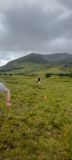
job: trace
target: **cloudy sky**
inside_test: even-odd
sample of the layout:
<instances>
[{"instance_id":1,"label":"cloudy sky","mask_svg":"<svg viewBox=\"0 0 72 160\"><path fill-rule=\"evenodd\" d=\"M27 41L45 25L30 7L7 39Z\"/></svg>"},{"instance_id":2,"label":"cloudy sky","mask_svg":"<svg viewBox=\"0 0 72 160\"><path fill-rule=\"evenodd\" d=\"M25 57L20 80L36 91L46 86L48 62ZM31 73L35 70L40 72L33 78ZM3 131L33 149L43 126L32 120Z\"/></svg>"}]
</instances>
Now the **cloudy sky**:
<instances>
[{"instance_id":1,"label":"cloudy sky","mask_svg":"<svg viewBox=\"0 0 72 160\"><path fill-rule=\"evenodd\" d=\"M40 53L45 54L56 52L67 52L72 53L72 0L4 0L0 1L0 65L2 65L9 61L32 52Z\"/></svg>"}]
</instances>

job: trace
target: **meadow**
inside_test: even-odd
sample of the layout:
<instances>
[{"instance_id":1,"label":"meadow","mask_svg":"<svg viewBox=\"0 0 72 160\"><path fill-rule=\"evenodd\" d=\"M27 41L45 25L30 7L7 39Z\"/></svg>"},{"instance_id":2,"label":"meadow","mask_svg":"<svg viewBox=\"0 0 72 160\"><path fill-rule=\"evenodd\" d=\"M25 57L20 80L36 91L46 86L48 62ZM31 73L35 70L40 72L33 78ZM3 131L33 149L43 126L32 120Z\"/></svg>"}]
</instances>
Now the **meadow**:
<instances>
[{"instance_id":1,"label":"meadow","mask_svg":"<svg viewBox=\"0 0 72 160\"><path fill-rule=\"evenodd\" d=\"M31 75L33 76L11 75L6 75L8 76L2 75L0 77L0 81L3 81L10 88L11 92L11 106L9 111L6 110L5 101L5 97L1 92L0 95L0 160L72 160L72 78L68 77L63 77L53 76L46 78L44 74L41 74L41 82L40 87L36 82L36 76Z\"/></svg>"}]
</instances>

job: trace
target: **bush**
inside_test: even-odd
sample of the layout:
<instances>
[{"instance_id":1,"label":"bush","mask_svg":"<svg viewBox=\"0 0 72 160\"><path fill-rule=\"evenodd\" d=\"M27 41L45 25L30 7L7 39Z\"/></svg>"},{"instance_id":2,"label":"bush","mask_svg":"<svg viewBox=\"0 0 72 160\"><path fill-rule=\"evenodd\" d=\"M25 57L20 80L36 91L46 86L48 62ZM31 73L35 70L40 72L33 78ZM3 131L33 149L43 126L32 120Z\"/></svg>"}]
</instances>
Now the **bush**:
<instances>
[{"instance_id":1,"label":"bush","mask_svg":"<svg viewBox=\"0 0 72 160\"><path fill-rule=\"evenodd\" d=\"M45 76L47 79L47 77L51 77L53 75L51 73L47 73Z\"/></svg>"}]
</instances>

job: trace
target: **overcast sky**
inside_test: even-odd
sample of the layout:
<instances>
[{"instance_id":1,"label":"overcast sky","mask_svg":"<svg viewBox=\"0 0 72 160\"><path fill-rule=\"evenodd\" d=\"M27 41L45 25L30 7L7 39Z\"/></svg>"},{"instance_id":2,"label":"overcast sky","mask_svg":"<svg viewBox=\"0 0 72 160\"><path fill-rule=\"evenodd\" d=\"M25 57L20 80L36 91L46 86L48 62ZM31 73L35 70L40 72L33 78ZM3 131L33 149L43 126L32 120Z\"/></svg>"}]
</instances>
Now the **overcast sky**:
<instances>
[{"instance_id":1,"label":"overcast sky","mask_svg":"<svg viewBox=\"0 0 72 160\"><path fill-rule=\"evenodd\" d=\"M0 2L0 65L2 65L9 61L32 52L45 54L57 52L67 52L72 53L72 0L3 0L1 1Z\"/></svg>"}]
</instances>

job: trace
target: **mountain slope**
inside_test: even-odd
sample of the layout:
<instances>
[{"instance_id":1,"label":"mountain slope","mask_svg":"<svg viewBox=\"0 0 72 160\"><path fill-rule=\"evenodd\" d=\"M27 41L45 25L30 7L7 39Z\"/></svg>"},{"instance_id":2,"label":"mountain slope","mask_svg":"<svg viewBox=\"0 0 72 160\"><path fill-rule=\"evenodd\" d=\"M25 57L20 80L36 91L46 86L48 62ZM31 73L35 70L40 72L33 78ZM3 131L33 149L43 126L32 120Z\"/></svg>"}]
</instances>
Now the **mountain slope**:
<instances>
[{"instance_id":1,"label":"mountain slope","mask_svg":"<svg viewBox=\"0 0 72 160\"><path fill-rule=\"evenodd\" d=\"M66 65L62 68L63 71L68 72L72 72L72 63L70 63Z\"/></svg>"},{"instance_id":2,"label":"mountain slope","mask_svg":"<svg viewBox=\"0 0 72 160\"><path fill-rule=\"evenodd\" d=\"M25 64L33 63L36 64L46 64L49 62L45 59L44 59L42 55L38 54L35 54L33 53L28 55L17 59L9 62L4 66L0 67L0 71L3 70L1 71L11 70L19 68L19 69L23 67L24 65L25 67Z\"/></svg>"},{"instance_id":3,"label":"mountain slope","mask_svg":"<svg viewBox=\"0 0 72 160\"><path fill-rule=\"evenodd\" d=\"M71 63L72 61L72 54L64 53L57 53L53 54L49 54L44 56L44 59L48 60L49 62L55 64L53 63L59 64L59 63L64 65L65 64Z\"/></svg>"},{"instance_id":4,"label":"mountain slope","mask_svg":"<svg viewBox=\"0 0 72 160\"><path fill-rule=\"evenodd\" d=\"M50 67L54 65L64 65L62 66L68 65L72 63L72 54L64 53L60 53L52 54L44 55L32 53L33 54L30 54L26 56L19 58L8 63L4 66L0 67L0 71L9 71L16 70L20 70L20 71L24 69L26 71L27 66L29 69L29 65L32 69L33 71L35 67L35 70L39 68L37 67L40 67L48 65Z\"/></svg>"}]
</instances>

